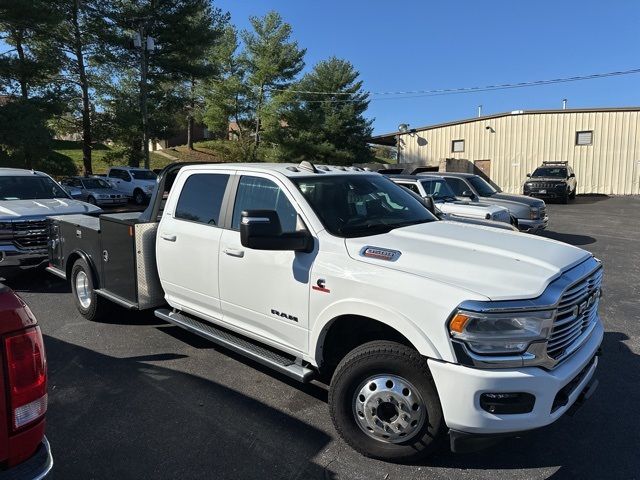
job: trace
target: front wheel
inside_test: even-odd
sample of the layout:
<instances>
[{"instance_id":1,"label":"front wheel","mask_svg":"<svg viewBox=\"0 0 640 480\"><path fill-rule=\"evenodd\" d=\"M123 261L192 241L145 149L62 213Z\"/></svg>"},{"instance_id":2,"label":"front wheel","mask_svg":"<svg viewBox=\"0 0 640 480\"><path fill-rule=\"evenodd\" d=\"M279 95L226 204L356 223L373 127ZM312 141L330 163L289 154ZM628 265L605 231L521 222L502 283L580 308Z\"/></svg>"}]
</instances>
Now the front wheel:
<instances>
[{"instance_id":1,"label":"front wheel","mask_svg":"<svg viewBox=\"0 0 640 480\"><path fill-rule=\"evenodd\" d=\"M136 189L134 192L133 198L136 205L142 205L144 202L146 197L142 191L143 190Z\"/></svg>"},{"instance_id":2,"label":"front wheel","mask_svg":"<svg viewBox=\"0 0 640 480\"><path fill-rule=\"evenodd\" d=\"M342 438L355 450L366 456L387 461L408 462L420 459L434 452L446 434L446 430L439 398L425 358L412 348L391 341L373 341L352 350L339 364L332 378L329 394L329 404L334 425Z\"/></svg>"}]
</instances>

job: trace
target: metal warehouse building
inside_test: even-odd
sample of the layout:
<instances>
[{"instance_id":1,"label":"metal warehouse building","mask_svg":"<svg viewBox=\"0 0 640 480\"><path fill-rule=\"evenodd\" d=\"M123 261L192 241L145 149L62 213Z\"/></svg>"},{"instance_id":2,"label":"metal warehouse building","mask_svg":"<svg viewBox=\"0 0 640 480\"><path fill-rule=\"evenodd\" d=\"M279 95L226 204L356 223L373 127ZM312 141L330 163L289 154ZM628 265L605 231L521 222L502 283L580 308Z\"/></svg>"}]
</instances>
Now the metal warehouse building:
<instances>
[{"instance_id":1,"label":"metal warehouse building","mask_svg":"<svg viewBox=\"0 0 640 480\"><path fill-rule=\"evenodd\" d=\"M527 173L531 172L544 161L568 161L575 171L578 182L578 193L621 194L640 194L640 107L610 108L516 111L411 129L373 137L370 143L395 147L399 140L399 164L410 164L420 171L434 170L483 173L506 192L520 193Z\"/></svg>"}]
</instances>

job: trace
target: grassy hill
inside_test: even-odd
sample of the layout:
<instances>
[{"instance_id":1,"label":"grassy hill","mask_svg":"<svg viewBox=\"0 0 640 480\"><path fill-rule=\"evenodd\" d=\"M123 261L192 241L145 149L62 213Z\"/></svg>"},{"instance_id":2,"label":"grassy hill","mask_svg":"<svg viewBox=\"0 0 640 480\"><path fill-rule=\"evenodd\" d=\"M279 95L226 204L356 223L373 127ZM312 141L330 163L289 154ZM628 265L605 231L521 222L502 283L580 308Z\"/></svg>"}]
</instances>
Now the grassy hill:
<instances>
[{"instance_id":1,"label":"grassy hill","mask_svg":"<svg viewBox=\"0 0 640 480\"><path fill-rule=\"evenodd\" d=\"M44 164L41 168L56 176L65 175L81 174L83 168L82 159L82 144L78 141L72 141L54 140L54 153ZM103 144L93 144L92 159L93 172L97 174L106 172L111 165L122 165L127 163L124 157L121 162L105 162L105 155L112 151L110 146ZM157 168L161 168L176 160L161 155L154 152L150 152L150 165L152 169Z\"/></svg>"}]
</instances>

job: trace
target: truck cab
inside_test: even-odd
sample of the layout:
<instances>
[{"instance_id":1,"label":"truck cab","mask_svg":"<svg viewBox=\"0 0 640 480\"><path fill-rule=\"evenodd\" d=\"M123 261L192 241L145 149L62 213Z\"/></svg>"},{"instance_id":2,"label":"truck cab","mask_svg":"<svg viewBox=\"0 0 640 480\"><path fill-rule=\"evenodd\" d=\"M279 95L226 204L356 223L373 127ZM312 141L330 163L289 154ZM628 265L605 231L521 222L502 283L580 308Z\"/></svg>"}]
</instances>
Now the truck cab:
<instances>
[{"instance_id":1,"label":"truck cab","mask_svg":"<svg viewBox=\"0 0 640 480\"><path fill-rule=\"evenodd\" d=\"M131 309L156 308L155 315L303 382L316 379L329 385L329 407L336 430L349 445L365 455L390 461L412 461L435 452L446 437L457 452L470 440L492 439L548 425L589 396L596 386L595 375L603 329L597 313L603 267L589 252L558 242L505 230L438 221L415 195L380 174L305 163L298 164L193 164L163 172L148 209L138 216L102 215L97 223L77 218L60 218L56 224L59 248L52 255L51 272L70 280L79 311L90 319L102 314L105 300ZM124 279L133 279L133 287L122 291Z\"/></svg>"}]
</instances>

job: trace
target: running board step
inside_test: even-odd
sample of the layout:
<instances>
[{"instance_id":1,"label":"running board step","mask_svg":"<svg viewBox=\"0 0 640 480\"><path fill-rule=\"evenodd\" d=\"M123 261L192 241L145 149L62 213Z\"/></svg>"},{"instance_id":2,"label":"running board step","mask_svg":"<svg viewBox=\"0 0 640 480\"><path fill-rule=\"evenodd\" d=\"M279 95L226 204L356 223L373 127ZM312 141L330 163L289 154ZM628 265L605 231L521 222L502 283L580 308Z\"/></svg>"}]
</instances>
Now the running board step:
<instances>
[{"instance_id":1,"label":"running board step","mask_svg":"<svg viewBox=\"0 0 640 480\"><path fill-rule=\"evenodd\" d=\"M308 382L314 377L315 371L297 363L295 358L282 354L225 329L220 328L209 322L201 320L187 314L166 309L156 309L155 316L165 321L186 329L213 342L280 372L301 382Z\"/></svg>"}]
</instances>

